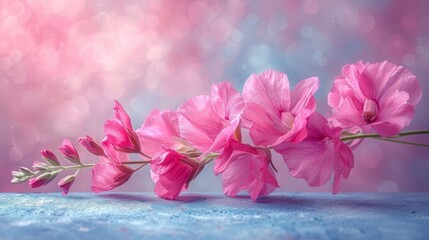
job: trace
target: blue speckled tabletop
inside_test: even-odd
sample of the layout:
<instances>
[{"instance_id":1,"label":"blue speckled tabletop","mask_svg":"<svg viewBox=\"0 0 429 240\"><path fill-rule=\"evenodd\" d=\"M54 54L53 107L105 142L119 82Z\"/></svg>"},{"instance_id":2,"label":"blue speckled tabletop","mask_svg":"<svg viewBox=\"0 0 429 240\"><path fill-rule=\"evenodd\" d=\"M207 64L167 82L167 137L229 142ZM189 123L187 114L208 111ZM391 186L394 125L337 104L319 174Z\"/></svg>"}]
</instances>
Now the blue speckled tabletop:
<instances>
[{"instance_id":1,"label":"blue speckled tabletop","mask_svg":"<svg viewBox=\"0 0 429 240\"><path fill-rule=\"evenodd\" d=\"M176 201L167 201L147 193L109 193L105 194L79 193L72 193L65 197L58 193L36 194L22 194L0 193L0 239L163 239L377 239L429 239L429 193L357 193L333 195L326 193L282 193L263 198L256 203L244 196L232 199L219 194L198 193L198 194L185 193Z\"/></svg>"}]
</instances>

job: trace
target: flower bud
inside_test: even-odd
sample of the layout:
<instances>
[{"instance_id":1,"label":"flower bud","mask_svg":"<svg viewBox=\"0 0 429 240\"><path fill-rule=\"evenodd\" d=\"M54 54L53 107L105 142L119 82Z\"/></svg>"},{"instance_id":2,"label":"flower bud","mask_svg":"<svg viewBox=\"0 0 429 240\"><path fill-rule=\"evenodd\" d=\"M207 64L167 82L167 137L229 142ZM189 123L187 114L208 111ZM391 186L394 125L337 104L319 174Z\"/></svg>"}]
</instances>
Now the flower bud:
<instances>
[{"instance_id":1,"label":"flower bud","mask_svg":"<svg viewBox=\"0 0 429 240\"><path fill-rule=\"evenodd\" d=\"M56 177L56 174L54 174L54 175L48 172L46 173L44 173L34 178L32 178L29 180L29 184L32 188L36 188L40 187L44 185L46 185Z\"/></svg>"},{"instance_id":2,"label":"flower bud","mask_svg":"<svg viewBox=\"0 0 429 240\"><path fill-rule=\"evenodd\" d=\"M13 177L11 181L11 183L18 184L26 181L36 173L33 172L29 169L25 167L20 167L20 171L12 171L11 173Z\"/></svg>"},{"instance_id":3,"label":"flower bud","mask_svg":"<svg viewBox=\"0 0 429 240\"><path fill-rule=\"evenodd\" d=\"M29 169L25 167L20 167L20 172L21 172L26 175L30 176L34 175L34 172L33 172Z\"/></svg>"},{"instance_id":4,"label":"flower bud","mask_svg":"<svg viewBox=\"0 0 429 240\"><path fill-rule=\"evenodd\" d=\"M82 164L80 162L79 156L77 151L70 141L71 140L65 139L64 139L62 144L59 148L60 151L64 157L65 158L72 163L78 164Z\"/></svg>"},{"instance_id":5,"label":"flower bud","mask_svg":"<svg viewBox=\"0 0 429 240\"><path fill-rule=\"evenodd\" d=\"M26 175L22 172L18 171L12 171L11 173L14 178L20 178L25 176Z\"/></svg>"},{"instance_id":6,"label":"flower bud","mask_svg":"<svg viewBox=\"0 0 429 240\"><path fill-rule=\"evenodd\" d=\"M60 166L60 164L57 158L54 153L46 149L42 151L41 150L42 159L43 159L50 164L54 166Z\"/></svg>"},{"instance_id":7,"label":"flower bud","mask_svg":"<svg viewBox=\"0 0 429 240\"><path fill-rule=\"evenodd\" d=\"M20 183L24 182L31 176L26 176L23 172L13 171L11 173L13 177L11 181L11 183L17 184Z\"/></svg>"},{"instance_id":8,"label":"flower bud","mask_svg":"<svg viewBox=\"0 0 429 240\"><path fill-rule=\"evenodd\" d=\"M70 175L63 178L58 182L58 186L62 189L62 193L63 195L67 195L72 184L73 184L75 180L75 176L74 175Z\"/></svg>"},{"instance_id":9,"label":"flower bud","mask_svg":"<svg viewBox=\"0 0 429 240\"><path fill-rule=\"evenodd\" d=\"M91 137L87 136L77 139L79 140L77 141L91 153L97 156L106 156L102 147L96 143L94 141Z\"/></svg>"},{"instance_id":10,"label":"flower bud","mask_svg":"<svg viewBox=\"0 0 429 240\"><path fill-rule=\"evenodd\" d=\"M37 171L49 171L50 166L42 162L36 161L33 164L33 169Z\"/></svg>"}]
</instances>

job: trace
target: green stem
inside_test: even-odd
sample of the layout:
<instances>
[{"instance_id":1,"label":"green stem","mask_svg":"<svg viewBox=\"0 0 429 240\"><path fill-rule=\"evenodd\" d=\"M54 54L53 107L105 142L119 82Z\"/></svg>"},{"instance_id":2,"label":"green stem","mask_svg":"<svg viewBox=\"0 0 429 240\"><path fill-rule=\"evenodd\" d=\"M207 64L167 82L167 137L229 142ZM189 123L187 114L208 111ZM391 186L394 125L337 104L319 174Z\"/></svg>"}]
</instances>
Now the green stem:
<instances>
[{"instance_id":1,"label":"green stem","mask_svg":"<svg viewBox=\"0 0 429 240\"><path fill-rule=\"evenodd\" d=\"M79 170L83 168L92 167L96 165L94 164L81 164L79 165L62 166L59 166L59 169L64 169L62 170L69 169L79 169Z\"/></svg>"},{"instance_id":2,"label":"green stem","mask_svg":"<svg viewBox=\"0 0 429 240\"><path fill-rule=\"evenodd\" d=\"M146 160L148 161L142 160L144 161L125 161L120 163L125 164L147 164L151 162L152 161Z\"/></svg>"},{"instance_id":3,"label":"green stem","mask_svg":"<svg viewBox=\"0 0 429 240\"><path fill-rule=\"evenodd\" d=\"M81 169L82 168L78 168L74 175L76 177Z\"/></svg>"},{"instance_id":4,"label":"green stem","mask_svg":"<svg viewBox=\"0 0 429 240\"><path fill-rule=\"evenodd\" d=\"M146 165L148 164L146 163L144 164L143 164L132 171L134 171L135 172L139 170L145 166Z\"/></svg>"},{"instance_id":5,"label":"green stem","mask_svg":"<svg viewBox=\"0 0 429 240\"><path fill-rule=\"evenodd\" d=\"M373 139L378 140L392 142L404 144L412 145L416 146L429 147L429 144L416 143L414 142L404 141L392 139L386 138L375 138Z\"/></svg>"},{"instance_id":6,"label":"green stem","mask_svg":"<svg viewBox=\"0 0 429 240\"><path fill-rule=\"evenodd\" d=\"M357 134L355 135L346 136L341 138L340 139L340 140L345 141L354 140L354 139L373 138L381 138L383 137L377 134ZM429 134L429 131L408 131L410 132L405 132L399 133L399 134L392 137L390 137L387 139L397 138L412 135Z\"/></svg>"},{"instance_id":7,"label":"green stem","mask_svg":"<svg viewBox=\"0 0 429 240\"><path fill-rule=\"evenodd\" d=\"M140 150L139 154L149 159L151 159L151 157L141 151Z\"/></svg>"}]
</instances>

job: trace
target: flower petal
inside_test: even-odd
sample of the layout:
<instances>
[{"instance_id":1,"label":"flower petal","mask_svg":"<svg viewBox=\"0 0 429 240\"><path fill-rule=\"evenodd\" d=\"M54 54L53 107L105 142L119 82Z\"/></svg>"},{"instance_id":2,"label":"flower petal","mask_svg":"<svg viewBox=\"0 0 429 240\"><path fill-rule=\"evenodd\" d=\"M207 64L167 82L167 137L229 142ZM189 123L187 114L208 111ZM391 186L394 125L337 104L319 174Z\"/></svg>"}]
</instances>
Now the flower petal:
<instances>
[{"instance_id":1,"label":"flower petal","mask_svg":"<svg viewBox=\"0 0 429 240\"><path fill-rule=\"evenodd\" d=\"M184 189L191 179L192 175L196 169L192 166L183 161L186 157L180 154L173 150L168 149L155 155L151 163L151 175L155 183L155 191L157 195L163 198L170 199L176 199L182 190Z\"/></svg>"},{"instance_id":2,"label":"flower petal","mask_svg":"<svg viewBox=\"0 0 429 240\"><path fill-rule=\"evenodd\" d=\"M130 168L126 166L120 165L116 165L110 162L104 161L98 161L92 169L92 184L91 191L99 193L97 192L107 191L115 188L121 185L126 182L130 178L134 171Z\"/></svg>"},{"instance_id":3,"label":"flower petal","mask_svg":"<svg viewBox=\"0 0 429 240\"><path fill-rule=\"evenodd\" d=\"M122 106L119 102L115 100L114 103L114 115L115 119L119 120L124 127L130 132L133 132L133 130L130 118Z\"/></svg>"},{"instance_id":4,"label":"flower petal","mask_svg":"<svg viewBox=\"0 0 429 240\"><path fill-rule=\"evenodd\" d=\"M137 135L138 135L142 151L147 154L152 156L161 151L165 148L171 148L175 143L175 139L180 137L179 129L178 124L178 117L176 112L167 110L163 111L153 110L146 119L141 128L136 131Z\"/></svg>"},{"instance_id":5,"label":"flower petal","mask_svg":"<svg viewBox=\"0 0 429 240\"><path fill-rule=\"evenodd\" d=\"M235 119L240 118L244 108L244 101L239 92L235 90L230 82L220 82L222 83L213 84L211 91L211 100L214 112L222 119L231 120Z\"/></svg>"},{"instance_id":6,"label":"flower petal","mask_svg":"<svg viewBox=\"0 0 429 240\"><path fill-rule=\"evenodd\" d=\"M291 106L290 93L289 81L286 74L276 71L272 70L268 70L257 75L253 74L247 79L243 89L242 95L245 103L255 103L265 107L268 115L276 116L278 112L289 111ZM250 115L247 119L251 120Z\"/></svg>"},{"instance_id":7,"label":"flower petal","mask_svg":"<svg viewBox=\"0 0 429 240\"><path fill-rule=\"evenodd\" d=\"M258 104L248 102L250 103L245 103L244 115L246 119L252 123L249 133L253 141L257 145L270 146L276 143L279 137L283 135L281 128L282 127L280 121L272 116L266 112L264 107Z\"/></svg>"},{"instance_id":8,"label":"flower petal","mask_svg":"<svg viewBox=\"0 0 429 240\"><path fill-rule=\"evenodd\" d=\"M238 192L247 189L253 201L255 201L258 197L267 195L273 191L277 187L279 187L274 175L269 165L270 157L269 150L256 149L237 141L231 140L230 145L225 149L228 153L220 156L221 159L215 161L221 162L216 166L220 166L215 171L222 170L222 181L224 193L228 196L235 197Z\"/></svg>"},{"instance_id":9,"label":"flower petal","mask_svg":"<svg viewBox=\"0 0 429 240\"><path fill-rule=\"evenodd\" d=\"M295 86L291 93L291 108L290 112L293 114L297 114L305 110L307 111L307 116L309 116L315 111L316 105L313 96L319 86L319 80L317 77L313 77L301 81ZM313 99L313 101L309 100Z\"/></svg>"},{"instance_id":10,"label":"flower petal","mask_svg":"<svg viewBox=\"0 0 429 240\"><path fill-rule=\"evenodd\" d=\"M409 97L408 93L404 92L400 92L393 95L389 98L385 97L383 102L379 104L383 106L377 117L375 122L371 125L377 133L384 137L388 137L393 136L399 133L404 127L409 125L414 114L414 107L407 103Z\"/></svg>"},{"instance_id":11,"label":"flower petal","mask_svg":"<svg viewBox=\"0 0 429 240\"><path fill-rule=\"evenodd\" d=\"M321 186L327 182L332 174L333 164L334 144L330 141L304 141L296 144L292 143L285 143L278 146L275 150L283 155L283 158L292 176L305 179L310 186Z\"/></svg>"},{"instance_id":12,"label":"flower petal","mask_svg":"<svg viewBox=\"0 0 429 240\"><path fill-rule=\"evenodd\" d=\"M213 142L221 131L229 123L217 116L212 107L210 99L208 96L196 96L189 100L178 109L179 117L179 126L181 135L195 147L204 153L208 149L209 149Z\"/></svg>"}]
</instances>

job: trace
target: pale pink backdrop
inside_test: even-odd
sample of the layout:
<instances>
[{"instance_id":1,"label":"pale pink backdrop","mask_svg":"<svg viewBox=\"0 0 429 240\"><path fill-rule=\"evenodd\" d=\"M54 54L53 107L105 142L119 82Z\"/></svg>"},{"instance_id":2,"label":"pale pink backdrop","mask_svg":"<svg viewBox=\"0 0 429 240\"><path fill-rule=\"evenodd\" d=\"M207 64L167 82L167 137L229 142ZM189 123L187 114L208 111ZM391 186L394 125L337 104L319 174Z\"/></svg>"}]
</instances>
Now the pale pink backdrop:
<instances>
[{"instance_id":1,"label":"pale pink backdrop","mask_svg":"<svg viewBox=\"0 0 429 240\"><path fill-rule=\"evenodd\" d=\"M416 115L409 129L429 129L427 106L429 102L429 2L416 0L377 1L367 0L342 1L338 0L320 1L314 0L240 1L134 0L120 1L90 0L0 0L0 191L22 192L37 191L59 191L54 183L42 189L33 190L27 185L10 185L10 172L22 165L31 166L32 161L40 159L39 151L47 147L55 151L65 136L73 141L86 134L101 140L103 122L112 116L113 99L118 99L130 114L135 128L140 126L148 112L155 108L174 109L193 95L208 94L211 83L228 80L240 91L248 75L272 68L288 73L293 86L299 80L315 75L321 78L321 86L317 94L319 112L327 113L326 97L334 78L340 71L342 65L360 60L371 61L387 60L410 68L420 79L423 90L423 97L416 110ZM429 149L369 141L360 146L355 152L356 163L349 179L342 182L342 191L429 191ZM282 191L329 191L331 184L318 188L309 188L303 180L293 179L279 157L275 155L275 164L279 170L278 177ZM191 186L190 191L221 191L220 179L215 177L209 165ZM153 187L147 168L138 173L125 185L117 191L150 191ZM90 171L83 170L71 191L90 191ZM92 162L97 159L82 153L85 162ZM414 139L429 142L427 136Z\"/></svg>"}]
</instances>

